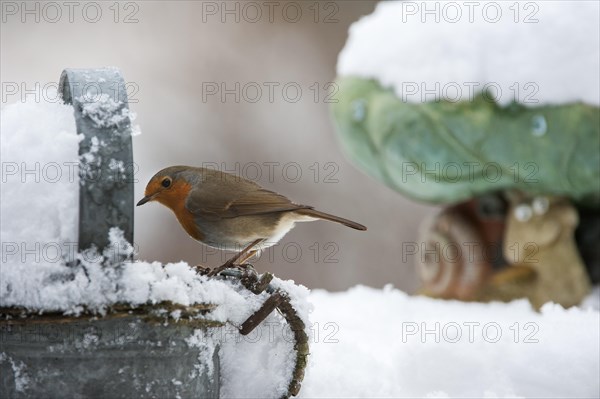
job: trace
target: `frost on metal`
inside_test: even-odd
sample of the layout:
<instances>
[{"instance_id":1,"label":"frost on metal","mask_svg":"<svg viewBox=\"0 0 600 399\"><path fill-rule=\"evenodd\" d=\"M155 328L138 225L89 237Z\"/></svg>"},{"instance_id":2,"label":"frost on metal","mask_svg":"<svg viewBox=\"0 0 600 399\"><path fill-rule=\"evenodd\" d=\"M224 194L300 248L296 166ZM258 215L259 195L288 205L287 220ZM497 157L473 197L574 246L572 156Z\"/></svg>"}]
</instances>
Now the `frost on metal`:
<instances>
[{"instance_id":1,"label":"frost on metal","mask_svg":"<svg viewBox=\"0 0 600 399\"><path fill-rule=\"evenodd\" d=\"M78 133L84 136L79 148L80 162L80 202L79 249L85 249L95 246L102 250L108 243L106 233L111 226L120 228L129 242L133 242L133 181L134 165L132 155L132 131L131 122L134 116L129 112L125 83L118 69L114 68L80 69L66 69L62 74L59 85L59 91L65 103L73 105Z\"/></svg>"},{"instance_id":2,"label":"frost on metal","mask_svg":"<svg viewBox=\"0 0 600 399\"><path fill-rule=\"evenodd\" d=\"M100 94L98 97L89 92L84 95L80 96L77 100L83 105L82 110L82 115L88 117L99 127L117 127L122 124L130 124L131 120L130 111L123 102L116 101L107 94ZM120 133L117 129L114 133Z\"/></svg>"}]
</instances>

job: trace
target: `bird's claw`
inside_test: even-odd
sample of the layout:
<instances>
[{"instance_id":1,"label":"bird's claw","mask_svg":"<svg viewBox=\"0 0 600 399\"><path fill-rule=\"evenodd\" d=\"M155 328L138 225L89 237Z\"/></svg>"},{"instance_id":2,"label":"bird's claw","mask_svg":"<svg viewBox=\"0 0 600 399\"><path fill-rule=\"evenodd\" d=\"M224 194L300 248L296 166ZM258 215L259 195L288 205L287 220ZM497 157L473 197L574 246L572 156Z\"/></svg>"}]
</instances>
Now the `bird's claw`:
<instances>
[{"instance_id":1,"label":"bird's claw","mask_svg":"<svg viewBox=\"0 0 600 399\"><path fill-rule=\"evenodd\" d=\"M194 267L198 273L198 274L202 275L206 275L212 270L210 269L212 268L201 265L195 265Z\"/></svg>"},{"instance_id":2,"label":"bird's claw","mask_svg":"<svg viewBox=\"0 0 600 399\"><path fill-rule=\"evenodd\" d=\"M220 266L213 269L207 268L200 268L197 266L196 268L201 270L200 274L209 276L210 277L215 276L223 271L227 269L236 269L244 271L249 271L254 274L257 274L252 264L248 263L241 264L237 264L234 262L227 261L227 262Z\"/></svg>"}]
</instances>

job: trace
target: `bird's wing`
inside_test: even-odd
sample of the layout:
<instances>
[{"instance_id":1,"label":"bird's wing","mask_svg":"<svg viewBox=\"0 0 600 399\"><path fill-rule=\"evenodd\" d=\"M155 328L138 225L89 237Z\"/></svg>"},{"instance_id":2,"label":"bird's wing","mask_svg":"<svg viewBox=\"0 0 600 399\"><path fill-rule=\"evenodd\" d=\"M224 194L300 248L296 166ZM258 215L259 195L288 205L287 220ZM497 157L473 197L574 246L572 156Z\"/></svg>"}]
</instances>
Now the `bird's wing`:
<instances>
[{"instance_id":1,"label":"bird's wing","mask_svg":"<svg viewBox=\"0 0 600 399\"><path fill-rule=\"evenodd\" d=\"M288 211L311 208L307 206L295 204L284 196L263 188L250 181L229 175L205 176L200 188L193 189L190 193L186 202L186 208L195 215L210 219L220 219L241 216L258 215L267 213Z\"/></svg>"},{"instance_id":2,"label":"bird's wing","mask_svg":"<svg viewBox=\"0 0 600 399\"><path fill-rule=\"evenodd\" d=\"M242 216L247 215L256 215L274 212L290 211L295 210L309 208L308 206L300 205L294 203L284 196L262 188L257 189L259 190L252 191L230 203L227 209L228 217Z\"/></svg>"}]
</instances>

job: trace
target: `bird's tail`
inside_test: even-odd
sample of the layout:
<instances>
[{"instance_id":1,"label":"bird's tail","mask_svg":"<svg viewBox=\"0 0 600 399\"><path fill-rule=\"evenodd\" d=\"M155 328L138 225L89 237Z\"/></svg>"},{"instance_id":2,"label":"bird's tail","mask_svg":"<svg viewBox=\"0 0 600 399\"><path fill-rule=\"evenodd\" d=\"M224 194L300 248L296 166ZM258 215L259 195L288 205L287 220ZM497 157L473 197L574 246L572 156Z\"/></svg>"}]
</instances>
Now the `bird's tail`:
<instances>
[{"instance_id":1,"label":"bird's tail","mask_svg":"<svg viewBox=\"0 0 600 399\"><path fill-rule=\"evenodd\" d=\"M315 209L308 208L306 209L301 209L296 211L296 213L307 216L339 223L357 230L365 231L367 229L364 225L333 215L315 210Z\"/></svg>"}]
</instances>

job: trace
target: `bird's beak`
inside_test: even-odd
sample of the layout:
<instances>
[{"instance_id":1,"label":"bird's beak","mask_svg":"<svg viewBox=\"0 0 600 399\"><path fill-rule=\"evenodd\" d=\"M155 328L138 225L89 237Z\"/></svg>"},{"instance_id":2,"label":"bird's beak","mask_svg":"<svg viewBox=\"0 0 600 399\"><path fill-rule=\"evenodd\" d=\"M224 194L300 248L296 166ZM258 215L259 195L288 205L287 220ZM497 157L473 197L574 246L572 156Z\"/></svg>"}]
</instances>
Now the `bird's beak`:
<instances>
[{"instance_id":1,"label":"bird's beak","mask_svg":"<svg viewBox=\"0 0 600 399\"><path fill-rule=\"evenodd\" d=\"M135 205L138 206L142 205L152 200L154 196L155 195L148 195L144 197Z\"/></svg>"}]
</instances>

